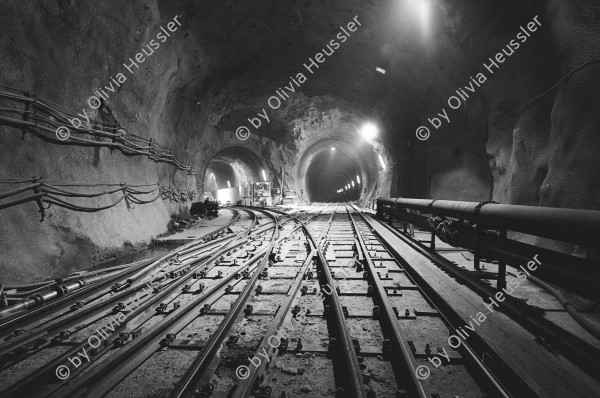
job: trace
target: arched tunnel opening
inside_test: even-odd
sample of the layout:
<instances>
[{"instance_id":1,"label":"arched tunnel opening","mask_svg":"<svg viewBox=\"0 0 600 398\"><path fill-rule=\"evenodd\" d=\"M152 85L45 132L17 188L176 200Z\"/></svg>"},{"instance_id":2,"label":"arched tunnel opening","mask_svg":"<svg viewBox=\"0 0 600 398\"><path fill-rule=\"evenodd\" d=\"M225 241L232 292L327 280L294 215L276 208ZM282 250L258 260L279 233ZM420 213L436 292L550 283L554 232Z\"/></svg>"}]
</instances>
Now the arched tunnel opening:
<instances>
[{"instance_id":1,"label":"arched tunnel opening","mask_svg":"<svg viewBox=\"0 0 600 398\"><path fill-rule=\"evenodd\" d=\"M208 198L227 203L236 204L249 194L243 190L253 182L261 180L261 175L264 167L259 157L249 149L237 146L233 146L221 150L214 155L209 162L204 173L203 186L204 198Z\"/></svg>"},{"instance_id":2,"label":"arched tunnel opening","mask_svg":"<svg viewBox=\"0 0 600 398\"><path fill-rule=\"evenodd\" d=\"M330 149L319 153L313 158L308 167L306 174L307 197L312 202L321 202L354 201L360 199L362 188L363 190L363 180L359 177L362 173L361 167L354 157L351 156L332 146Z\"/></svg>"},{"instance_id":3,"label":"arched tunnel opening","mask_svg":"<svg viewBox=\"0 0 600 398\"><path fill-rule=\"evenodd\" d=\"M204 188L204 192L213 192L222 189L235 187L239 185L240 176L239 174L230 163L222 159L213 159L209 164L206 171L204 179L205 183Z\"/></svg>"},{"instance_id":4,"label":"arched tunnel opening","mask_svg":"<svg viewBox=\"0 0 600 398\"><path fill-rule=\"evenodd\" d=\"M296 181L298 186L306 199L311 202L338 202L364 200L372 195L377 182L379 168L376 154L370 145L357 140L348 140L332 137L316 141L305 149L297 162L296 169Z\"/></svg>"}]
</instances>

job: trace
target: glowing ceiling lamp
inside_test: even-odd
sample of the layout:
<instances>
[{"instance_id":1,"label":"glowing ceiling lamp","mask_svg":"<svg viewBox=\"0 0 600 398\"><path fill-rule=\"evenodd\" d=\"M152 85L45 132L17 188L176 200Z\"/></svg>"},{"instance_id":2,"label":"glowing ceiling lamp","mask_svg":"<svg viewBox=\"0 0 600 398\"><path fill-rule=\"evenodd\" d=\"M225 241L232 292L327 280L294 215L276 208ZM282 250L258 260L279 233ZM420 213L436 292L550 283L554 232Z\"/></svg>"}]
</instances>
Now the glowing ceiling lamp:
<instances>
[{"instance_id":1,"label":"glowing ceiling lamp","mask_svg":"<svg viewBox=\"0 0 600 398\"><path fill-rule=\"evenodd\" d=\"M331 151L333 152L337 149L335 147L331 147Z\"/></svg>"},{"instance_id":2,"label":"glowing ceiling lamp","mask_svg":"<svg viewBox=\"0 0 600 398\"><path fill-rule=\"evenodd\" d=\"M354 182L352 179L351 184L352 188L354 188L355 184L354 186Z\"/></svg>"},{"instance_id":3,"label":"glowing ceiling lamp","mask_svg":"<svg viewBox=\"0 0 600 398\"><path fill-rule=\"evenodd\" d=\"M358 184L360 184L360 178L358 174L356 177L356 179Z\"/></svg>"},{"instance_id":4,"label":"glowing ceiling lamp","mask_svg":"<svg viewBox=\"0 0 600 398\"><path fill-rule=\"evenodd\" d=\"M266 173L264 169L262 169L262 174L264 181L267 181Z\"/></svg>"},{"instance_id":5,"label":"glowing ceiling lamp","mask_svg":"<svg viewBox=\"0 0 600 398\"><path fill-rule=\"evenodd\" d=\"M418 13L421 20L421 24L422 24L424 29L427 29L429 24L430 9L430 5L428 1L426 0L420 0L418 6Z\"/></svg>"},{"instance_id":6,"label":"glowing ceiling lamp","mask_svg":"<svg viewBox=\"0 0 600 398\"><path fill-rule=\"evenodd\" d=\"M373 123L369 122L364 125L363 126L359 131L360 135L362 136L364 140L370 143L378 136L379 130L377 126Z\"/></svg>"},{"instance_id":7,"label":"glowing ceiling lamp","mask_svg":"<svg viewBox=\"0 0 600 398\"><path fill-rule=\"evenodd\" d=\"M228 189L229 188L231 188L231 185L229 180L227 180Z\"/></svg>"}]
</instances>

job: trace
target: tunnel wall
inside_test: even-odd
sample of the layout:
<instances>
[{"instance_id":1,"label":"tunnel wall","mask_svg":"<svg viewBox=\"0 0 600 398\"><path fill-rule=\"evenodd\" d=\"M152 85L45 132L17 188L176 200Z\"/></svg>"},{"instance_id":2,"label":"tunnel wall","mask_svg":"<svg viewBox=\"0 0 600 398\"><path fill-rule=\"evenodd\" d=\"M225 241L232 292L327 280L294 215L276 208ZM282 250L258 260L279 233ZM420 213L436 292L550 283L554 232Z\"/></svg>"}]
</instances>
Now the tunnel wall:
<instances>
[{"instance_id":1,"label":"tunnel wall","mask_svg":"<svg viewBox=\"0 0 600 398\"><path fill-rule=\"evenodd\" d=\"M7 1L0 5L1 66L0 83L24 90L81 113L83 109L100 120L100 114L85 103L95 89L107 85L116 74L125 70L124 64L157 34L160 26L173 18L177 13L169 11L161 12L156 2L134 2L124 8L119 1L91 2L33 2ZM189 204L174 204L159 199L155 203L134 205L129 210L124 202L108 210L95 213L83 213L52 207L46 211L50 216L41 223L36 204L32 202L0 211L0 283L39 280L48 276L63 275L74 268L86 268L98 261L127 250L123 243L146 244L154 237L166 231L170 215L186 211ZM124 155L106 148L93 148L47 143L28 133L21 140L21 130L1 125L0 169L4 178L29 178L33 176L66 182L143 184L158 182L162 185L195 190L195 177L168 164L152 162L145 157ZM103 112L110 113L121 125L138 134L173 148L174 153L183 158L191 156L185 149L187 137L176 134L181 116L175 94L190 75L178 62L178 55L182 50L182 41L168 40L132 74L127 73L128 78L115 93L111 93ZM85 202L102 207L116 198L113 196Z\"/></svg>"},{"instance_id":2,"label":"tunnel wall","mask_svg":"<svg viewBox=\"0 0 600 398\"><path fill-rule=\"evenodd\" d=\"M454 0L450 6L467 16L454 26L453 32L473 65L480 65L505 46L514 35L537 15L541 25L532 38L497 70L481 92L482 108L473 110L487 121L487 127L481 131L482 136L487 136L486 151L494 181L492 199L502 203L595 209L600 208L599 194L600 178L600 160L597 155L600 143L598 110L600 106L600 69L597 63L588 65L571 75L574 70L589 61L598 60L600 51L600 33L597 28L600 19L599 6L593 2L530 1L525 3L508 2L496 7L466 7L472 3ZM488 20L488 24L471 25L476 20ZM486 32L487 39L474 40L475 37L483 37Z\"/></svg>"},{"instance_id":3,"label":"tunnel wall","mask_svg":"<svg viewBox=\"0 0 600 398\"><path fill-rule=\"evenodd\" d=\"M68 0L59 2L25 2L10 0L0 3L0 83L20 88L79 112L94 89L104 86L175 15L181 15L182 26L111 96L102 112L132 131L172 148L179 157L191 160L198 174L192 177L170 165L109 150L49 144L13 128L1 126L0 168L3 178L41 176L63 181L104 182L154 182L203 192L203 175L210 160L226 147L244 147L260 159L272 181L280 181L283 168L286 189L305 190L305 183L297 171L300 160L315 143L339 139L360 147L358 128L369 119L380 125L382 150L389 169L382 171L372 153L362 155L369 184L367 196L433 197L460 200L494 200L504 203L597 209L600 205L599 64L587 65L524 109L514 112L580 65L599 56L598 8L590 1L579 2L516 0L481 2L450 0L436 3L427 35L415 28L408 2L394 1L378 4L356 0L309 3L298 9L294 2L213 2L210 6L186 0L83 3ZM164 231L171 215L185 211L190 203L177 205L161 200L149 205L122 206L89 215L51 207L52 216L40 224L36 206L32 203L0 211L0 272L3 283L67 273L72 267L85 268L104 255L102 250L121 250L125 241L145 243ZM534 15L539 15L543 27L528 44L513 55L453 118L451 125L434 132L426 143L415 139L415 129L440 109L440 105L493 55ZM268 100L331 36L333 29L358 14L362 27L331 58L276 110L268 108ZM268 119L245 140L237 139L235 130L266 108ZM375 73L375 66L384 66L386 75Z\"/></svg>"}]
</instances>

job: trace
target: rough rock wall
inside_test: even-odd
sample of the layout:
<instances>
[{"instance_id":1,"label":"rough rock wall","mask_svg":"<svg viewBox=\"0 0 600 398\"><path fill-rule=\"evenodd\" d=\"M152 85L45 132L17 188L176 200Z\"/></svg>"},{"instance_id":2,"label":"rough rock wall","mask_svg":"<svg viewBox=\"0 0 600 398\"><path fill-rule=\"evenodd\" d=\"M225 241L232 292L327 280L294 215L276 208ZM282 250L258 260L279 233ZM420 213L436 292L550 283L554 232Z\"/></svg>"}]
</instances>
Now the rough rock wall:
<instances>
[{"instance_id":1,"label":"rough rock wall","mask_svg":"<svg viewBox=\"0 0 600 398\"><path fill-rule=\"evenodd\" d=\"M481 5L473 7L471 3L463 1L455 1L453 6L462 10L463 20L454 20L453 33L475 73L482 72L489 78L480 90L478 100L482 105L472 111L478 120L474 133L486 140L484 154L489 157L489 168L493 177L493 192L490 198L502 203L537 205L539 201L539 188L546 171L545 136L549 126L547 116L550 109L548 97L534 102L528 107L521 109L533 97L552 84L557 67L550 61L553 44L549 34L550 22L545 18L542 2L531 2L519 5L514 2L498 3L488 7ZM517 35L537 16L542 25L534 32L530 32L524 43ZM503 54L505 60L501 63L494 59L498 53ZM493 60L498 66L492 65Z\"/></svg>"},{"instance_id":2,"label":"rough rock wall","mask_svg":"<svg viewBox=\"0 0 600 398\"><path fill-rule=\"evenodd\" d=\"M548 165L546 176L540 188L540 206L592 209L600 209L600 119L600 28L600 3L596 1L571 2L550 1L547 8L547 15L552 24L551 34L556 44L561 76L565 76L586 63L594 62L574 73L561 84L555 97L550 117L550 125L547 152ZM566 245L562 250L580 255L600 258L600 253L587 253L585 249Z\"/></svg>"},{"instance_id":3,"label":"rough rock wall","mask_svg":"<svg viewBox=\"0 0 600 398\"><path fill-rule=\"evenodd\" d=\"M538 14L541 25L528 41L497 70L481 92L482 107L481 112L488 125L479 133L487 137L486 151L490 157L490 168L494 177L493 199L502 203L595 209L600 208L600 166L598 157L600 120L598 116L600 87L600 69L597 62L586 66L571 75L572 71L588 62L599 59L600 43L600 4L596 1L565 2L553 1L504 2L491 7L481 5L473 7L472 2L451 1L449 6L462 15L463 19L453 18L452 30L472 65L480 65L503 48L517 32ZM553 86L563 78L562 83Z\"/></svg>"},{"instance_id":4,"label":"rough rock wall","mask_svg":"<svg viewBox=\"0 0 600 398\"><path fill-rule=\"evenodd\" d=\"M555 95L550 118L550 126L547 152L548 164L548 172L540 190L540 205L546 206L600 209L600 110L600 23L600 4L596 1L571 2L550 1L547 8L547 17L551 23L551 35L557 46L556 59L560 67L560 75L565 76L575 69L591 61L596 61L571 75L559 88Z\"/></svg>"},{"instance_id":5,"label":"rough rock wall","mask_svg":"<svg viewBox=\"0 0 600 398\"><path fill-rule=\"evenodd\" d=\"M174 152L183 158L190 157L185 151L186 137L173 134L182 115L173 109L178 108L174 95L189 75L189 71L179 65L178 58L182 45L181 41L171 40L164 43L133 73L126 72L123 64L156 36L159 26L175 16L175 12L162 13L155 2L129 2L123 7L120 1L92 2L31 2L7 1L0 4L0 83L22 89L78 112L85 109L91 117L101 118L86 102L95 89L107 85L118 72L125 72L128 78L115 93L111 93L104 111L111 112L115 119L131 131L172 147ZM170 214L186 210L184 205L173 205L160 199L154 203L135 206L129 211L123 202L112 209L95 213L78 213L54 207L47 210L51 217L40 223L36 204L30 203L0 211L0 278L3 283L36 280L52 275L65 274L71 267L84 268L92 265L94 254L101 249L118 249L127 241L142 243L165 231ZM0 125L0 162L1 178L29 178L33 176L66 182L143 184L157 182L186 189L195 186L194 178L168 164L153 162L138 156L128 157L119 152L103 148L88 148L47 143L28 133L21 141L21 130ZM115 200L114 196L85 202L97 207Z\"/></svg>"},{"instance_id":6,"label":"rough rock wall","mask_svg":"<svg viewBox=\"0 0 600 398\"><path fill-rule=\"evenodd\" d=\"M598 64L585 67L525 109L514 112L577 66L598 56L598 1L563 2L558 0L481 2L450 0L434 4L428 29L418 28L412 1L365 2L361 0L327 1L257 2L123 1L84 2L66 1L27 3L11 0L0 4L0 83L27 90L76 111L82 108L94 89L105 85L174 15L181 15L182 25L109 99L104 111L132 131L172 147L177 156L193 159L198 176L189 176L171 166L100 149L52 145L27 134L22 141L18 130L1 126L0 168L4 178L41 176L64 181L105 182L150 182L202 189L204 172L211 158L227 148L241 147L253 153L277 180L284 165L288 188L304 189L301 159L309 159L319 145L328 146L337 140L356 150L370 184L367 195L430 197L461 200L495 199L499 202L564 207L599 208ZM33 280L67 271L68 266L85 268L94 249L120 247L125 240L146 241L165 230L170 215L186 208L160 201L128 210L123 206L91 215L51 208L53 217L39 224L34 203L0 211L0 270L3 281ZM487 81L477 94L451 115L452 122L433 132L427 143L415 139L415 129L440 111L448 97L482 68L482 63L506 45L521 25L539 13L543 28ZM362 25L308 81L277 110L268 110L270 119L245 142L235 138L235 129L266 106L268 98L280 88L355 15ZM389 170L382 170L373 151L357 140L357 129L368 118L381 126L381 146ZM374 71L376 66L386 69L385 76Z\"/></svg>"},{"instance_id":7,"label":"rough rock wall","mask_svg":"<svg viewBox=\"0 0 600 398\"><path fill-rule=\"evenodd\" d=\"M600 148L600 65L600 3L596 1L563 2L558 0L497 3L491 6L463 1L449 1L448 17L450 29L473 65L479 65L506 45L535 15L542 24L524 46L516 51L499 69L481 92L482 107L479 113L485 122L479 134L486 139L486 152L490 159L490 169L494 178L493 199L502 203L555 207L594 209L600 209L600 159L597 155ZM598 258L598 253L588 253L584 248L515 234L516 238L584 257Z\"/></svg>"}]
</instances>

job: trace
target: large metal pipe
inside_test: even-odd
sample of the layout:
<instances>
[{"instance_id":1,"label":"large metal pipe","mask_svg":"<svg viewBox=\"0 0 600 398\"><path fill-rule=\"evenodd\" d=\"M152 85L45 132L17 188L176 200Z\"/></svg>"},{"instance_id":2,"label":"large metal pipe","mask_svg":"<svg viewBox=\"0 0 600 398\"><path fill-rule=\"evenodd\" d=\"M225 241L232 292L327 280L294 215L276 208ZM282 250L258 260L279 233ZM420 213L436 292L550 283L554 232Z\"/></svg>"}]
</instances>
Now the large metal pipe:
<instances>
[{"instance_id":1,"label":"large metal pipe","mask_svg":"<svg viewBox=\"0 0 600 398\"><path fill-rule=\"evenodd\" d=\"M456 229L453 236L455 240L454 245L473 251L477 245L477 251L482 257L497 259L505 262L516 269L530 261L537 254L544 264L535 272L541 277L549 281L568 288L573 291L587 297L596 299L600 297L600 292L597 288L600 284L600 268L594 266L587 260L572 256L529 244L486 234L482 234L477 238L478 232L474 227L462 226ZM400 209L395 209L389 205L378 206L378 213L387 214L394 219L411 223L423 229L431 231L432 227L427 217L409 213Z\"/></svg>"},{"instance_id":2,"label":"large metal pipe","mask_svg":"<svg viewBox=\"0 0 600 398\"><path fill-rule=\"evenodd\" d=\"M496 204L490 203L483 205L477 202L465 202L442 200L396 198L378 198L378 206L389 206L393 209L411 209L435 215L460 219L475 223L480 223L483 227L515 231L556 240L583 245L592 248L600 248L600 211L514 205Z\"/></svg>"}]
</instances>

